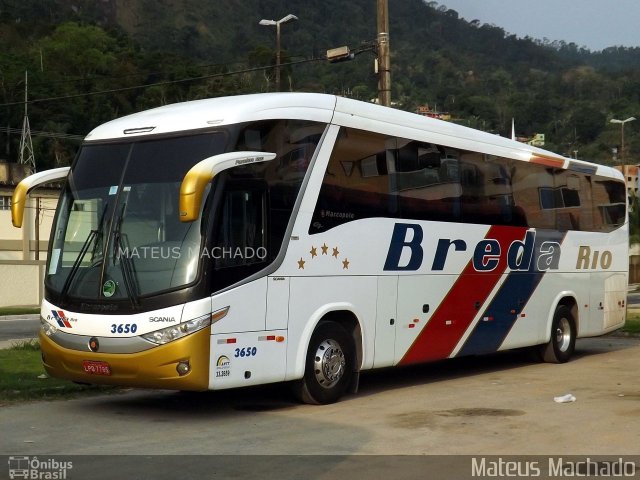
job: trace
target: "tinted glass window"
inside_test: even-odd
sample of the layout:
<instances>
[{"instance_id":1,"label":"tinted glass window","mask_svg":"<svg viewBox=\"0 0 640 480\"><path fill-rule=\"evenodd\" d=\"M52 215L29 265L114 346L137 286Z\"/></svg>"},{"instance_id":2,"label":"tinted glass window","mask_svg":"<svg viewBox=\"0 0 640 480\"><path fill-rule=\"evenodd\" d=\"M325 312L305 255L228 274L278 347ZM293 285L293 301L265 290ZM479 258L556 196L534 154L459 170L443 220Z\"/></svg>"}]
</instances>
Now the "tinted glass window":
<instances>
[{"instance_id":1,"label":"tinted glass window","mask_svg":"<svg viewBox=\"0 0 640 480\"><path fill-rule=\"evenodd\" d=\"M463 220L467 223L476 223L521 226L527 226L527 220L526 215L522 207L515 204L512 177L514 170L506 159L476 153L466 152L461 156L460 167L463 193L462 204L462 212Z\"/></svg>"},{"instance_id":2,"label":"tinted glass window","mask_svg":"<svg viewBox=\"0 0 640 480\"><path fill-rule=\"evenodd\" d=\"M377 217L531 227L545 229L599 231L608 231L622 225L625 214L624 183L579 172L482 154L419 141L397 138L346 128L341 131L330 159L309 232L317 233L354 220Z\"/></svg>"},{"instance_id":3,"label":"tinted glass window","mask_svg":"<svg viewBox=\"0 0 640 480\"><path fill-rule=\"evenodd\" d=\"M399 216L406 219L452 221L458 221L460 217L460 207L461 191L459 179L458 151L427 143L398 139L394 167L390 175L393 195L397 196Z\"/></svg>"},{"instance_id":4,"label":"tinted glass window","mask_svg":"<svg viewBox=\"0 0 640 480\"><path fill-rule=\"evenodd\" d=\"M393 150L396 141L392 138L368 132L351 129L342 129L327 168L310 228L311 233L321 232L350 221L366 218L395 216L397 212L396 200L390 193L390 177L388 173L388 163L394 161Z\"/></svg>"},{"instance_id":5,"label":"tinted glass window","mask_svg":"<svg viewBox=\"0 0 640 480\"><path fill-rule=\"evenodd\" d=\"M212 204L210 211L210 240L206 250L213 268L213 290L217 291L235 283L263 269L276 258L280 250L302 184L315 151L326 125L314 122L291 120L272 120L250 123L239 129L234 150L275 152L276 158L271 161L240 166L224 171L214 179Z\"/></svg>"},{"instance_id":6,"label":"tinted glass window","mask_svg":"<svg viewBox=\"0 0 640 480\"><path fill-rule=\"evenodd\" d=\"M597 231L611 231L624 224L626 212L626 189L623 182L613 180L600 177L596 177L592 186L594 209L594 229Z\"/></svg>"},{"instance_id":7,"label":"tinted glass window","mask_svg":"<svg viewBox=\"0 0 640 480\"><path fill-rule=\"evenodd\" d=\"M541 198L544 198L544 203L553 205L555 201L553 196L554 182L554 169L531 163L509 160L508 164L511 171L513 198L517 211L526 218L525 226L548 229L555 229L556 223L555 209L543 208ZM551 191L551 195L546 194Z\"/></svg>"}]
</instances>

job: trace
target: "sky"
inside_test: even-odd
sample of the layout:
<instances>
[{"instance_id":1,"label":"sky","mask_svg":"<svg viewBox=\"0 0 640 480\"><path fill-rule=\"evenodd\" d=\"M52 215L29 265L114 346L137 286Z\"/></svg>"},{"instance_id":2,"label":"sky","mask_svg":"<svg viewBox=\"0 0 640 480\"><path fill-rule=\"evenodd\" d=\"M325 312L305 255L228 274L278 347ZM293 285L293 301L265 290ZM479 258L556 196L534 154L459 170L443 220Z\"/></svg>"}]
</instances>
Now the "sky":
<instances>
[{"instance_id":1,"label":"sky","mask_svg":"<svg viewBox=\"0 0 640 480\"><path fill-rule=\"evenodd\" d=\"M461 17L468 21L476 19L483 23L493 24L519 37L528 36L539 39L560 40L596 51L612 46L640 47L640 0L437 0L438 5L443 5L458 12Z\"/></svg>"}]
</instances>

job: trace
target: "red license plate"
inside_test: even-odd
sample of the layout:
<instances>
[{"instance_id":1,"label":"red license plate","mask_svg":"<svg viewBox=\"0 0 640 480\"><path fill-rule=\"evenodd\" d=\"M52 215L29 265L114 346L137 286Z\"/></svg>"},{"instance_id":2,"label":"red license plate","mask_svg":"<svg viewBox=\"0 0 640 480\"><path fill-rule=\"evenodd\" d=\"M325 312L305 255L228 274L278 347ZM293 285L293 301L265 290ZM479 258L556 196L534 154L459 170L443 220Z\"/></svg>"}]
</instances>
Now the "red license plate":
<instances>
[{"instance_id":1,"label":"red license plate","mask_svg":"<svg viewBox=\"0 0 640 480\"><path fill-rule=\"evenodd\" d=\"M94 375L103 375L107 376L111 375L111 370L109 365L107 362L99 361L93 361L83 360L83 369L86 373Z\"/></svg>"}]
</instances>

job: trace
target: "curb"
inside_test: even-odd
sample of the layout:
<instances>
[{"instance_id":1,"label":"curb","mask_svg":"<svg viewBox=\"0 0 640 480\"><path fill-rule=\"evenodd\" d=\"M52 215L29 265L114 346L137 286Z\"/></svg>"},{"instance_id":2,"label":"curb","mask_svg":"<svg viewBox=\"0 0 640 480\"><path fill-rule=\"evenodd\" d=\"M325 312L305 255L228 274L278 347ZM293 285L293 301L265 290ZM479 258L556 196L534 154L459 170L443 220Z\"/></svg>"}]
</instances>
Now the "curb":
<instances>
[{"instance_id":1,"label":"curb","mask_svg":"<svg viewBox=\"0 0 640 480\"><path fill-rule=\"evenodd\" d=\"M39 340L36 338L21 338L19 339L14 339L4 340L0 341L0 350L7 349L9 349L17 345L34 341Z\"/></svg>"},{"instance_id":2,"label":"curb","mask_svg":"<svg viewBox=\"0 0 640 480\"><path fill-rule=\"evenodd\" d=\"M40 316L39 314L22 314L18 315L10 315L0 316L0 322L5 321L26 320L37 320L41 317Z\"/></svg>"}]
</instances>

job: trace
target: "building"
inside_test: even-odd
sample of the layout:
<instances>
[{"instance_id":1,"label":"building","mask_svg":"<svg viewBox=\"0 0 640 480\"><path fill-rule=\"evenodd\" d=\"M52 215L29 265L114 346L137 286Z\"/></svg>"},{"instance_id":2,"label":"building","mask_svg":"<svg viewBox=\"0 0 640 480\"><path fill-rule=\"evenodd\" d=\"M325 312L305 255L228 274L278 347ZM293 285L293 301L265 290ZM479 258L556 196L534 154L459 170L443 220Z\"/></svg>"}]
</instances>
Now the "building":
<instances>
[{"instance_id":1,"label":"building","mask_svg":"<svg viewBox=\"0 0 640 480\"><path fill-rule=\"evenodd\" d=\"M639 184L638 174L640 169L638 165L623 165L614 167L623 173L627 189L627 199L630 210L633 206L633 199L638 196ZM630 245L629 260L629 283L640 283L640 245L635 244Z\"/></svg>"},{"instance_id":2,"label":"building","mask_svg":"<svg viewBox=\"0 0 640 480\"><path fill-rule=\"evenodd\" d=\"M437 111L437 108L432 111L428 105L419 105L416 111L417 114L432 118L448 121L452 121L452 115L448 112L443 112Z\"/></svg>"},{"instance_id":3,"label":"building","mask_svg":"<svg viewBox=\"0 0 640 480\"><path fill-rule=\"evenodd\" d=\"M42 285L49 238L60 189L54 186L45 186L34 191L29 197L22 228L18 229L12 226L10 206L14 188L28 173L27 166L0 160L0 293L0 306L37 305L42 297Z\"/></svg>"},{"instance_id":4,"label":"building","mask_svg":"<svg viewBox=\"0 0 640 480\"><path fill-rule=\"evenodd\" d=\"M639 165L623 165L614 167L618 170L622 172L625 178L625 182L627 187L627 199L629 207L631 208L633 204L633 199L638 196L639 180L638 176L639 170Z\"/></svg>"}]
</instances>

